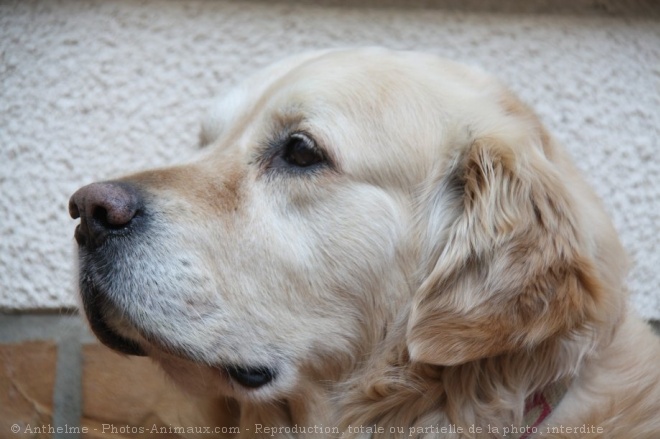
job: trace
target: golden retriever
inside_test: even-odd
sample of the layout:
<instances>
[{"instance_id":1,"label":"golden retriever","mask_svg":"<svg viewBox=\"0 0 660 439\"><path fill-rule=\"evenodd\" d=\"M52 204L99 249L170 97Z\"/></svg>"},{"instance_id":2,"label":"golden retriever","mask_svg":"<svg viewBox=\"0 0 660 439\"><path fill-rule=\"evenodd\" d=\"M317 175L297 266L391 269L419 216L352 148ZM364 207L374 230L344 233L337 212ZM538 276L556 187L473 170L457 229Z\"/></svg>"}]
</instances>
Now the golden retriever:
<instances>
[{"instance_id":1,"label":"golden retriever","mask_svg":"<svg viewBox=\"0 0 660 439\"><path fill-rule=\"evenodd\" d=\"M484 73L430 55L371 49L322 51L286 59L248 79L221 100L203 127L200 155L187 163L86 186L71 196L70 214L81 221L74 234L79 246L81 300L91 326L101 341L122 353L151 356L185 390L226 401L227 410L217 415L236 437L453 438L660 438L660 341L629 309L625 284L626 256L599 200L537 117L502 85Z\"/></svg>"}]
</instances>

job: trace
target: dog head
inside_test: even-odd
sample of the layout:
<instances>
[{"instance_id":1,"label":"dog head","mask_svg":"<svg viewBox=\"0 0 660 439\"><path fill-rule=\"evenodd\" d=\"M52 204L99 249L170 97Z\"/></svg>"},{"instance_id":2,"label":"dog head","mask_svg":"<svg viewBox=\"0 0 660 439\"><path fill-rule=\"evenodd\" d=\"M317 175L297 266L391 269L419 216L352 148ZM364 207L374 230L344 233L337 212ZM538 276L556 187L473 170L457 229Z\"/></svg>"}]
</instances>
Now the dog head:
<instances>
[{"instance_id":1,"label":"dog head","mask_svg":"<svg viewBox=\"0 0 660 439\"><path fill-rule=\"evenodd\" d=\"M601 206L566 158L528 110L495 81L479 72L427 55L368 49L316 53L285 60L248 79L219 103L203 127L201 156L175 167L153 170L81 188L70 200L71 215L82 220L75 233L79 248L81 293L86 314L100 340L123 353L150 355L184 385L244 399L271 399L292 393L308 383L322 383L340 379L368 355L398 314L409 309L407 339L412 360L436 364L456 364L517 349L527 349L551 337L563 336L595 324L617 306L609 291L621 285L620 248Z\"/></svg>"}]
</instances>

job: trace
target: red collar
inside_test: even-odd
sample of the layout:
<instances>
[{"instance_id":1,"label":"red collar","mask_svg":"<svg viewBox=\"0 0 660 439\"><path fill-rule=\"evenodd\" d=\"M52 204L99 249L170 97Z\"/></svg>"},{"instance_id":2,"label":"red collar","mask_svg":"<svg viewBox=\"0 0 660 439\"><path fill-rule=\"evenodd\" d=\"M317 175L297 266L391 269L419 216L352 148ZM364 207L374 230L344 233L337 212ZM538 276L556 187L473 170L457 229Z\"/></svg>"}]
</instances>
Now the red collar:
<instances>
[{"instance_id":1,"label":"red collar","mask_svg":"<svg viewBox=\"0 0 660 439\"><path fill-rule=\"evenodd\" d=\"M533 394L525 400L525 405L522 430L517 436L511 436L516 439L531 439L536 433L541 431L540 426L551 414L553 410L557 407L567 392L570 384L570 380L560 380Z\"/></svg>"}]
</instances>

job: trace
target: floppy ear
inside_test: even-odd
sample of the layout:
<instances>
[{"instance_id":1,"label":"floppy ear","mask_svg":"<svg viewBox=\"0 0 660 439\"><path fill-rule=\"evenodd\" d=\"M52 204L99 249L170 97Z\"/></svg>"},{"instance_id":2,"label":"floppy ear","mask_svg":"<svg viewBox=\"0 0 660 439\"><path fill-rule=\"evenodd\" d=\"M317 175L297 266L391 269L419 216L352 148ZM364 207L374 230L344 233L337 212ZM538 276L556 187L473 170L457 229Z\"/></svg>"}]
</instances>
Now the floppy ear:
<instances>
[{"instance_id":1,"label":"floppy ear","mask_svg":"<svg viewBox=\"0 0 660 439\"><path fill-rule=\"evenodd\" d=\"M429 218L429 224L442 224L443 231L437 234L440 241L428 244L438 247L429 266L430 271L415 294L407 331L407 343L412 360L441 365L453 365L517 350L532 348L550 337L565 334L596 318L601 290L595 276L593 264L586 249L588 239L583 234L574 200L563 182L564 176L558 166L547 158L541 146L509 145L496 138L482 138L475 141L454 163L436 187L450 194L435 198L443 200L429 215L444 215L444 220Z\"/></svg>"}]
</instances>

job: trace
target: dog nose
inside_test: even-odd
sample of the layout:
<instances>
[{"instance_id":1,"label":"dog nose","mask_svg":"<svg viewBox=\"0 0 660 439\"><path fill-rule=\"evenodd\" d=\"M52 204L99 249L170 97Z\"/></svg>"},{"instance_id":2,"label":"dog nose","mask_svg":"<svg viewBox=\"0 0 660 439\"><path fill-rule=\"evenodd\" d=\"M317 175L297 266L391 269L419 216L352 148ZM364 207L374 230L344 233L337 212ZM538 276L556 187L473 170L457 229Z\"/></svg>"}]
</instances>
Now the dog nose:
<instances>
[{"instance_id":1,"label":"dog nose","mask_svg":"<svg viewBox=\"0 0 660 439\"><path fill-rule=\"evenodd\" d=\"M139 212L142 206L142 200L135 186L125 182L115 182L111 181L91 184L83 187L74 193L69 202L69 213L73 219L80 218L80 223L76 229L74 236L79 245L92 249L101 245L110 234L122 232L128 227Z\"/></svg>"}]
</instances>

